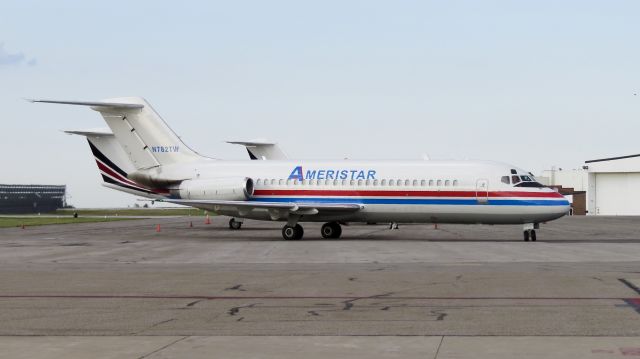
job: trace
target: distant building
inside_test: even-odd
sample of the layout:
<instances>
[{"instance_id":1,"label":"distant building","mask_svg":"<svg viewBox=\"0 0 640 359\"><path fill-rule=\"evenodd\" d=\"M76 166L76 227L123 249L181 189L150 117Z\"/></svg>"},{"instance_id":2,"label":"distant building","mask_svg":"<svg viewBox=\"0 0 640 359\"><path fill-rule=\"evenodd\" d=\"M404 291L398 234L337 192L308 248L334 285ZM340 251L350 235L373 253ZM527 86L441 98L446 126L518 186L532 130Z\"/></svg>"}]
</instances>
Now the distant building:
<instances>
[{"instance_id":1,"label":"distant building","mask_svg":"<svg viewBox=\"0 0 640 359\"><path fill-rule=\"evenodd\" d=\"M542 183L556 188L570 200L575 215L584 212L589 215L630 215L635 216L640 215L640 154L624 156L598 159L585 161L585 165L580 169L564 170L555 168L543 171L542 175L536 178Z\"/></svg>"},{"instance_id":2,"label":"distant building","mask_svg":"<svg viewBox=\"0 0 640 359\"><path fill-rule=\"evenodd\" d=\"M579 169L565 170L553 167L552 169L543 171L541 176L535 178L543 184L556 189L560 193L564 195L571 204L571 214L576 215L583 215L587 214L586 197L586 192L588 185L588 173L586 169Z\"/></svg>"},{"instance_id":3,"label":"distant building","mask_svg":"<svg viewBox=\"0 0 640 359\"><path fill-rule=\"evenodd\" d=\"M589 214L603 215L640 215L640 154L626 156L598 159L585 161L588 173L587 203L587 207Z\"/></svg>"},{"instance_id":4,"label":"distant building","mask_svg":"<svg viewBox=\"0 0 640 359\"><path fill-rule=\"evenodd\" d=\"M5 214L41 213L54 211L59 208L65 207L66 203L66 185L26 185L0 184L0 213Z\"/></svg>"},{"instance_id":5,"label":"distant building","mask_svg":"<svg viewBox=\"0 0 640 359\"><path fill-rule=\"evenodd\" d=\"M561 168L554 168L543 171L541 176L535 176L542 184L549 186L560 186L568 188L572 188L576 191L586 191L588 186L588 172L585 168L577 169L565 170Z\"/></svg>"}]
</instances>

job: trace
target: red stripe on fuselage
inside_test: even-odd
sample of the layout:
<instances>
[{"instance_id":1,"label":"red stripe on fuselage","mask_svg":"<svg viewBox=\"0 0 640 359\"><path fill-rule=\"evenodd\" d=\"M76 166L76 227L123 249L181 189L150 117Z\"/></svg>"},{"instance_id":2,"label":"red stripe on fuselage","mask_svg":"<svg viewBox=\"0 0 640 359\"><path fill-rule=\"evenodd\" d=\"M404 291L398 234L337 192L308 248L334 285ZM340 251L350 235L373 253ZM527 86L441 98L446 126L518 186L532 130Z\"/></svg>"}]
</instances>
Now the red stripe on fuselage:
<instances>
[{"instance_id":1,"label":"red stripe on fuselage","mask_svg":"<svg viewBox=\"0 0 640 359\"><path fill-rule=\"evenodd\" d=\"M259 190L255 190L254 195L273 196L334 196L357 197L400 197L404 196L411 197L454 197L475 198L477 195L476 191L430 191L376 190L266 190L263 189ZM537 192L515 191L493 191L488 193L488 197L514 197L557 198L563 198L562 195L556 192Z\"/></svg>"}]
</instances>

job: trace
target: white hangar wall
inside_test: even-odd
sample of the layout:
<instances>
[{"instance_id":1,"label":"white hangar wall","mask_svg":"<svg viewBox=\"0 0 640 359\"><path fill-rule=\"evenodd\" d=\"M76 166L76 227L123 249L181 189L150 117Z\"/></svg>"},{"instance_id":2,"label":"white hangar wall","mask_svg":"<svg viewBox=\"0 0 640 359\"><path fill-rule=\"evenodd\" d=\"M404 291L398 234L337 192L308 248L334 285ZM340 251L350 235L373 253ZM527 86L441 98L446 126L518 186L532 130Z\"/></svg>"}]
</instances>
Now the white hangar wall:
<instances>
[{"instance_id":1,"label":"white hangar wall","mask_svg":"<svg viewBox=\"0 0 640 359\"><path fill-rule=\"evenodd\" d=\"M595 215L640 215L640 154L634 155L602 159L586 161L585 163L588 167L588 177L587 204L588 214Z\"/></svg>"}]
</instances>

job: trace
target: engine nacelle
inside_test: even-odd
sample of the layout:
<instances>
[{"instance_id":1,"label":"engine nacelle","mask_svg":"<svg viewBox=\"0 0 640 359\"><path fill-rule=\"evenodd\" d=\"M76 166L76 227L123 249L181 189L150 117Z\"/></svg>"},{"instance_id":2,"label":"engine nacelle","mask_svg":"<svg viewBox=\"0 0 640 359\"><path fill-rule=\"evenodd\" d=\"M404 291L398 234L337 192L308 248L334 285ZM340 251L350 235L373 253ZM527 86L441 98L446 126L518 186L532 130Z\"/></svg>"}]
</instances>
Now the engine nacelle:
<instances>
[{"instance_id":1,"label":"engine nacelle","mask_svg":"<svg viewBox=\"0 0 640 359\"><path fill-rule=\"evenodd\" d=\"M253 180L251 178L239 177L228 177L226 178L200 179L182 181L176 190L172 190L172 194L177 196L182 199L201 200L236 200L240 201L249 199L253 194L254 188Z\"/></svg>"}]
</instances>

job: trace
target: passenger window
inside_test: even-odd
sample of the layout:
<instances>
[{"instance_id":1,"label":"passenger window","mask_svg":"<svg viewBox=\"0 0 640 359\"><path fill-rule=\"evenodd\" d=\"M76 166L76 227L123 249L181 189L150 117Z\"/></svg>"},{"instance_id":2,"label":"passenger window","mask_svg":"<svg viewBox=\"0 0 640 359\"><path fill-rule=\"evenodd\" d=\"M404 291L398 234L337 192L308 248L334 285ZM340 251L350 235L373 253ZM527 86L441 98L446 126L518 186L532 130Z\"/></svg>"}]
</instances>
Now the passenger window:
<instances>
[{"instance_id":1,"label":"passenger window","mask_svg":"<svg viewBox=\"0 0 640 359\"><path fill-rule=\"evenodd\" d=\"M401 179L397 179L396 181L396 185L398 186L402 186L403 181Z\"/></svg>"},{"instance_id":2,"label":"passenger window","mask_svg":"<svg viewBox=\"0 0 640 359\"><path fill-rule=\"evenodd\" d=\"M438 187L442 186L442 180L437 180L437 185Z\"/></svg>"},{"instance_id":3,"label":"passenger window","mask_svg":"<svg viewBox=\"0 0 640 359\"><path fill-rule=\"evenodd\" d=\"M410 184L410 180L406 179L404 183L405 186L409 186Z\"/></svg>"},{"instance_id":4,"label":"passenger window","mask_svg":"<svg viewBox=\"0 0 640 359\"><path fill-rule=\"evenodd\" d=\"M381 182L381 186L386 186L387 182L386 184L387 180L386 179L382 179Z\"/></svg>"},{"instance_id":5,"label":"passenger window","mask_svg":"<svg viewBox=\"0 0 640 359\"><path fill-rule=\"evenodd\" d=\"M256 181L256 185L260 185L261 183L261 179L258 178Z\"/></svg>"},{"instance_id":6,"label":"passenger window","mask_svg":"<svg viewBox=\"0 0 640 359\"><path fill-rule=\"evenodd\" d=\"M429 180L428 186L429 185L431 187L435 186L434 185L434 180Z\"/></svg>"},{"instance_id":7,"label":"passenger window","mask_svg":"<svg viewBox=\"0 0 640 359\"><path fill-rule=\"evenodd\" d=\"M355 184L355 180L350 180L350 182L349 182L351 186L354 186Z\"/></svg>"},{"instance_id":8,"label":"passenger window","mask_svg":"<svg viewBox=\"0 0 640 359\"><path fill-rule=\"evenodd\" d=\"M357 181L358 186L362 186L363 184L363 180L358 180L358 183Z\"/></svg>"},{"instance_id":9,"label":"passenger window","mask_svg":"<svg viewBox=\"0 0 640 359\"><path fill-rule=\"evenodd\" d=\"M413 186L418 186L418 180L416 180L414 179L412 183Z\"/></svg>"},{"instance_id":10,"label":"passenger window","mask_svg":"<svg viewBox=\"0 0 640 359\"><path fill-rule=\"evenodd\" d=\"M288 180L287 178L286 183L287 186L291 184L291 180L289 178Z\"/></svg>"},{"instance_id":11,"label":"passenger window","mask_svg":"<svg viewBox=\"0 0 640 359\"><path fill-rule=\"evenodd\" d=\"M450 180L445 180L445 185L446 187L450 186Z\"/></svg>"},{"instance_id":12,"label":"passenger window","mask_svg":"<svg viewBox=\"0 0 640 359\"><path fill-rule=\"evenodd\" d=\"M378 186L379 182L376 178L373 182L374 187L375 186Z\"/></svg>"},{"instance_id":13,"label":"passenger window","mask_svg":"<svg viewBox=\"0 0 640 359\"><path fill-rule=\"evenodd\" d=\"M341 183L343 185L341 186L346 186L347 182L348 181L343 179Z\"/></svg>"},{"instance_id":14,"label":"passenger window","mask_svg":"<svg viewBox=\"0 0 640 359\"><path fill-rule=\"evenodd\" d=\"M394 180L392 179L390 179L389 182L389 186L394 186L395 184Z\"/></svg>"},{"instance_id":15,"label":"passenger window","mask_svg":"<svg viewBox=\"0 0 640 359\"><path fill-rule=\"evenodd\" d=\"M308 183L311 185L314 185L316 180L314 179L311 179L311 181L310 179Z\"/></svg>"},{"instance_id":16,"label":"passenger window","mask_svg":"<svg viewBox=\"0 0 640 359\"><path fill-rule=\"evenodd\" d=\"M338 180L333 180L333 186L337 186L338 184Z\"/></svg>"},{"instance_id":17,"label":"passenger window","mask_svg":"<svg viewBox=\"0 0 640 359\"><path fill-rule=\"evenodd\" d=\"M457 187L459 183L458 180L454 180L453 183L454 188L456 185Z\"/></svg>"},{"instance_id":18,"label":"passenger window","mask_svg":"<svg viewBox=\"0 0 640 359\"><path fill-rule=\"evenodd\" d=\"M327 179L327 180L324 181L324 185L326 186L330 185L330 183L331 181ZM320 184L320 182L317 183Z\"/></svg>"},{"instance_id":19,"label":"passenger window","mask_svg":"<svg viewBox=\"0 0 640 359\"><path fill-rule=\"evenodd\" d=\"M370 180L366 180L365 184L366 186L370 186L371 185L371 181Z\"/></svg>"},{"instance_id":20,"label":"passenger window","mask_svg":"<svg viewBox=\"0 0 640 359\"><path fill-rule=\"evenodd\" d=\"M506 184L510 184L509 176L502 176L501 178L501 182Z\"/></svg>"},{"instance_id":21,"label":"passenger window","mask_svg":"<svg viewBox=\"0 0 640 359\"><path fill-rule=\"evenodd\" d=\"M298 184L298 180L296 179L294 179L293 182L294 185L297 185Z\"/></svg>"},{"instance_id":22,"label":"passenger window","mask_svg":"<svg viewBox=\"0 0 640 359\"><path fill-rule=\"evenodd\" d=\"M279 179L278 182L279 185L283 185L283 181L284 183L283 179Z\"/></svg>"},{"instance_id":23,"label":"passenger window","mask_svg":"<svg viewBox=\"0 0 640 359\"><path fill-rule=\"evenodd\" d=\"M421 180L421 186L424 187L426 186L426 180L422 179L424 180Z\"/></svg>"}]
</instances>

